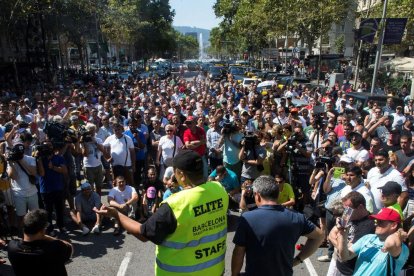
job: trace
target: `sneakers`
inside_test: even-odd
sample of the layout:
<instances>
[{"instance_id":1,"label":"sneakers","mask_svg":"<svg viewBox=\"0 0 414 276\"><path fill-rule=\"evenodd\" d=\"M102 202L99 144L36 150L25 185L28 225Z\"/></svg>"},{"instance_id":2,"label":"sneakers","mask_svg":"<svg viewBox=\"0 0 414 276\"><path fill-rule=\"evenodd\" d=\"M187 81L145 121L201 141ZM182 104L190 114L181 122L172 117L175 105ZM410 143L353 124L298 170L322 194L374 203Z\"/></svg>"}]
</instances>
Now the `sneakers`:
<instances>
[{"instance_id":1,"label":"sneakers","mask_svg":"<svg viewBox=\"0 0 414 276\"><path fill-rule=\"evenodd\" d=\"M101 233L100 232L100 230L99 225L95 225L92 229L91 232L97 234Z\"/></svg>"},{"instance_id":2,"label":"sneakers","mask_svg":"<svg viewBox=\"0 0 414 276\"><path fill-rule=\"evenodd\" d=\"M331 257L327 255L323 255L325 256L321 256L316 259L320 262L329 262L331 261Z\"/></svg>"},{"instance_id":3,"label":"sneakers","mask_svg":"<svg viewBox=\"0 0 414 276\"><path fill-rule=\"evenodd\" d=\"M88 234L90 231L88 227L84 226L82 228L82 235L84 235L84 236Z\"/></svg>"},{"instance_id":4,"label":"sneakers","mask_svg":"<svg viewBox=\"0 0 414 276\"><path fill-rule=\"evenodd\" d=\"M114 230L113 235L116 236L120 235L121 233L121 229L119 227L115 227Z\"/></svg>"}]
</instances>

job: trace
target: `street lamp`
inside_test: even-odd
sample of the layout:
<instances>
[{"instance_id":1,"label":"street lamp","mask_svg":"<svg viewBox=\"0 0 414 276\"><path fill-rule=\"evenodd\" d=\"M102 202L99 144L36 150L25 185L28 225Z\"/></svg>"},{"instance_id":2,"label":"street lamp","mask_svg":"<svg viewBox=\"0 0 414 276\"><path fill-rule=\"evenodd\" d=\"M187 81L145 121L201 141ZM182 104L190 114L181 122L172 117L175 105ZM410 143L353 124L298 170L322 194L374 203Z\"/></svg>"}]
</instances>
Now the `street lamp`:
<instances>
[{"instance_id":1,"label":"street lamp","mask_svg":"<svg viewBox=\"0 0 414 276\"><path fill-rule=\"evenodd\" d=\"M377 79L377 77L379 66L381 62L382 49L384 37L386 22L386 12L388 0L384 0L383 10L382 19L383 27L382 25L380 37L378 43L375 62L373 75L371 87L371 95L373 95L374 94L375 86Z\"/></svg>"}]
</instances>

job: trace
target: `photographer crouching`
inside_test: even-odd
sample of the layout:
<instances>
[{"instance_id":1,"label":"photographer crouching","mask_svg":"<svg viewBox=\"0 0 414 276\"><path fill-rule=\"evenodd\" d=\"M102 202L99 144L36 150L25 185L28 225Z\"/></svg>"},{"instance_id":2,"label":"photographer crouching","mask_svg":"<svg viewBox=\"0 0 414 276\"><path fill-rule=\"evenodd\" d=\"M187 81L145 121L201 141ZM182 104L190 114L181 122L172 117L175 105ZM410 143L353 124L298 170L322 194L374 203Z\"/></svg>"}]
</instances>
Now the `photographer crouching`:
<instances>
[{"instance_id":1,"label":"photographer crouching","mask_svg":"<svg viewBox=\"0 0 414 276\"><path fill-rule=\"evenodd\" d=\"M296 208L300 211L303 209L304 205L309 204L311 200L309 181L313 168L311 160L311 156L314 149L313 143L308 140L304 134L301 126L295 126L293 135L286 141L280 145L277 151L286 151L288 154L288 165L290 168L291 184L295 191L296 203Z\"/></svg>"}]
</instances>

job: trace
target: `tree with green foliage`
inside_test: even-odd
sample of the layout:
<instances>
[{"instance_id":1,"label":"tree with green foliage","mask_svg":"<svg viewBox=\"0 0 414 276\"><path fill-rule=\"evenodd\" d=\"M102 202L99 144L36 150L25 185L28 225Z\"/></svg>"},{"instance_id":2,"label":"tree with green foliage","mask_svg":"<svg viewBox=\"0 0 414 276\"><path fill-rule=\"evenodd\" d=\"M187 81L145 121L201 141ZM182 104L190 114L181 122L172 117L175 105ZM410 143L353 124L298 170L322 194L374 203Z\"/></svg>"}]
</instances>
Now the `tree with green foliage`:
<instances>
[{"instance_id":1,"label":"tree with green foliage","mask_svg":"<svg viewBox=\"0 0 414 276\"><path fill-rule=\"evenodd\" d=\"M387 18L407 18L406 31L401 44L397 45L384 45L385 48L398 53L405 56L408 52L408 47L414 45L414 1L410 0L394 0L392 1L388 1L387 10ZM382 17L383 1L379 1L372 9L370 17L375 18L375 17L380 18Z\"/></svg>"},{"instance_id":2,"label":"tree with green foliage","mask_svg":"<svg viewBox=\"0 0 414 276\"><path fill-rule=\"evenodd\" d=\"M344 49L345 37L344 35L341 35L337 37L335 41L335 48L337 53L342 54L344 53Z\"/></svg>"},{"instance_id":3,"label":"tree with green foliage","mask_svg":"<svg viewBox=\"0 0 414 276\"><path fill-rule=\"evenodd\" d=\"M214 6L214 10L217 17L224 18L219 26L220 30L215 32L228 36L235 36L239 46L239 50L248 47L255 52L267 45L269 38L273 38L298 35L299 39L306 43L310 53L314 45L321 35L328 32L333 23L338 23L346 17L350 8L355 9L355 0L322 0L318 1L310 0L258 0L254 1L248 0L217 0ZM211 41L214 46L213 40L218 40L214 35Z\"/></svg>"},{"instance_id":4,"label":"tree with green foliage","mask_svg":"<svg viewBox=\"0 0 414 276\"><path fill-rule=\"evenodd\" d=\"M176 42L176 50L178 59L182 60L185 59L194 59L198 58L199 52L199 47L197 39L192 36L190 36L184 35L176 31L174 31L175 33L175 37L174 41Z\"/></svg>"}]
</instances>

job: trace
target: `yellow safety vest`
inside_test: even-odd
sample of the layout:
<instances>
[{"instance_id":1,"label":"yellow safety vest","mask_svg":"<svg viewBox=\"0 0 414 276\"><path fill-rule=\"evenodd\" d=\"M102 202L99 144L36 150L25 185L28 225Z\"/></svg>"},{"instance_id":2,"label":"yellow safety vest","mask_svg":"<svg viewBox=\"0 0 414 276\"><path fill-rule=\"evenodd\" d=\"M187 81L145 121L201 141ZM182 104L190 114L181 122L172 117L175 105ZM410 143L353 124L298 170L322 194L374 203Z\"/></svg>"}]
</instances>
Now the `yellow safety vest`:
<instances>
[{"instance_id":1,"label":"yellow safety vest","mask_svg":"<svg viewBox=\"0 0 414 276\"><path fill-rule=\"evenodd\" d=\"M222 275L224 271L226 245L228 197L227 193L220 183L216 182L208 182L199 186L186 190L181 191L168 197L163 203L168 203L172 210L177 221L177 227L175 232L167 237L161 245L157 245L156 250L156 254L155 275L200 275L207 276Z\"/></svg>"}]
</instances>

